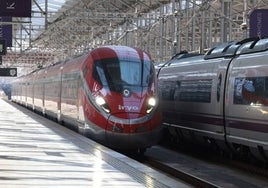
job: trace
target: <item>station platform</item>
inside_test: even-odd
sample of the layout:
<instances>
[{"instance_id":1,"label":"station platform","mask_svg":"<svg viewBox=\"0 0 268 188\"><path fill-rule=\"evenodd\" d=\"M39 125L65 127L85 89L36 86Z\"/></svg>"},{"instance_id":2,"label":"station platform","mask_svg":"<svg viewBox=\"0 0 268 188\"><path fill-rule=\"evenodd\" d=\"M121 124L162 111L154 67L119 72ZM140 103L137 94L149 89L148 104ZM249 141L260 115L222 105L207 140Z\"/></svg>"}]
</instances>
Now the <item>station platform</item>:
<instances>
[{"instance_id":1,"label":"station platform","mask_svg":"<svg viewBox=\"0 0 268 188\"><path fill-rule=\"evenodd\" d=\"M72 131L60 125L11 102L0 99L0 187L11 188L51 187L56 188L62 187L67 188L76 187L114 187L118 188L145 187L159 188L172 187L189 187L189 185L183 183L142 164L95 142Z\"/></svg>"}]
</instances>

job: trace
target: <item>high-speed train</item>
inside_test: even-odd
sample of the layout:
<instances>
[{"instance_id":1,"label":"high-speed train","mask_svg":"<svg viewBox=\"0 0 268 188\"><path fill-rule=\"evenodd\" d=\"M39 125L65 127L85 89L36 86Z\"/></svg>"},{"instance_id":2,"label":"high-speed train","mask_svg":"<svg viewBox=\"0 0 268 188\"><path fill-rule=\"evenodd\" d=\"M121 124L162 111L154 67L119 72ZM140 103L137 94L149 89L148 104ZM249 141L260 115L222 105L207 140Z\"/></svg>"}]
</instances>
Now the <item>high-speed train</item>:
<instances>
[{"instance_id":1,"label":"high-speed train","mask_svg":"<svg viewBox=\"0 0 268 188\"><path fill-rule=\"evenodd\" d=\"M81 133L112 148L145 151L146 148L155 144L161 139L162 127L161 122L162 118L158 103L157 82L155 71L150 55L142 50L125 46L104 46L93 50L87 54L64 61L33 72L25 76L18 78L12 85L12 100L46 116L55 119L63 124L70 125Z\"/></svg>"},{"instance_id":2,"label":"high-speed train","mask_svg":"<svg viewBox=\"0 0 268 188\"><path fill-rule=\"evenodd\" d=\"M219 45L213 48L203 55L186 55L181 54L173 58L162 66L158 68L158 75L159 97L163 112L163 119L165 127L168 130L169 136L178 141L186 140L198 143L205 143L216 148L221 148L225 151L230 150L238 154L254 156L263 161L267 161L268 157L268 39L252 38L237 42L231 42Z\"/></svg>"}]
</instances>

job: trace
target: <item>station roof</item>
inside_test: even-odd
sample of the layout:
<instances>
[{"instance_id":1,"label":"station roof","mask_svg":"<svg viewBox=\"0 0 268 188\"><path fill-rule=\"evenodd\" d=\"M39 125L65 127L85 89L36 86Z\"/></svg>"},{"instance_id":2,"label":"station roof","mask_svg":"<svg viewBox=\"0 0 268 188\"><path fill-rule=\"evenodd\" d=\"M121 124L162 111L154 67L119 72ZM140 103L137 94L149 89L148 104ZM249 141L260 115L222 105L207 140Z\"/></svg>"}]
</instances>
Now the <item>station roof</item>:
<instances>
[{"instance_id":1,"label":"station roof","mask_svg":"<svg viewBox=\"0 0 268 188\"><path fill-rule=\"evenodd\" d=\"M153 9L161 6L161 4L170 2L167 0L160 0L162 1L149 0L145 2L142 0L32 0L32 18L13 18L13 34L16 41L13 41L13 47L9 49L8 54L3 58L5 62L9 63L8 65L16 63L23 64L22 66L28 65L43 64L52 61L56 61L70 56L79 54L89 50L97 46L109 43L102 40L102 36L109 30L120 27L125 22L131 22L131 18L136 17L141 17L146 13ZM100 38L92 43L92 38L96 39ZM123 33L124 28L121 29Z\"/></svg>"},{"instance_id":2,"label":"station roof","mask_svg":"<svg viewBox=\"0 0 268 188\"><path fill-rule=\"evenodd\" d=\"M86 52L94 48L102 45L111 44L115 45L124 43L128 35L131 40L136 41L137 45L142 45L159 56L164 56L166 52L172 51L175 23L175 19L180 20L177 24L178 31L177 35L181 38L184 47L193 47L200 48L199 43L203 41L201 31L201 26L209 26L202 23L202 19L207 19L201 15L209 16L213 12L213 28L213 34L220 35L222 19L225 16L220 13L225 3L232 2L232 7L229 7L233 20L229 20L233 28L241 37L241 24L254 8L268 8L268 4L267 0L246 1L242 0L233 1L227 0L163 0L60 0L32 0L32 18L13 18L12 22L13 30L13 46L9 48L7 55L3 56L3 66L9 67L14 66L30 67L34 70L38 65L44 66L72 56ZM196 11L188 11L182 9L189 3L191 8L196 8ZM192 27L196 27L187 33L187 29ZM194 37L188 39L186 35ZM215 37L217 41L221 37ZM177 10L172 9L176 6ZM169 59L170 53L167 53ZM134 35L135 39L131 39ZM150 50L150 45L153 46Z\"/></svg>"}]
</instances>

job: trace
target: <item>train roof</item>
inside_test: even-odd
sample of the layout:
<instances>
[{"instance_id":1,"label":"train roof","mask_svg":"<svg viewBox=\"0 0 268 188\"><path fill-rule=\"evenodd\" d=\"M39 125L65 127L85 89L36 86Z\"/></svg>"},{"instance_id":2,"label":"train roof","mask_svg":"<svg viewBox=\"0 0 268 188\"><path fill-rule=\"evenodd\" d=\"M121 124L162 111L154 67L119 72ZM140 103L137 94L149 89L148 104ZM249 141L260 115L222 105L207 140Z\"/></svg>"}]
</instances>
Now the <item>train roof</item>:
<instances>
[{"instance_id":1,"label":"train roof","mask_svg":"<svg viewBox=\"0 0 268 188\"><path fill-rule=\"evenodd\" d=\"M241 45L237 51L237 54L244 54L260 52L268 50L268 38L261 39L257 38L256 39L248 42Z\"/></svg>"},{"instance_id":2,"label":"train roof","mask_svg":"<svg viewBox=\"0 0 268 188\"><path fill-rule=\"evenodd\" d=\"M236 52L240 45L235 42L231 41L233 42L224 43L220 45L215 47L210 50L205 54L204 59L210 59L224 57L230 57L234 56Z\"/></svg>"},{"instance_id":3,"label":"train roof","mask_svg":"<svg viewBox=\"0 0 268 188\"><path fill-rule=\"evenodd\" d=\"M176 64L181 62L185 62L185 59L191 58L198 57L199 60L201 55L202 56L205 54L193 53L189 53L185 51L183 51L175 55L169 60L165 62L156 63L155 66L156 68L160 68L167 65Z\"/></svg>"},{"instance_id":4,"label":"train roof","mask_svg":"<svg viewBox=\"0 0 268 188\"><path fill-rule=\"evenodd\" d=\"M188 53L187 51L183 51L175 55L171 58L171 60L174 59L179 59L191 57L201 55L200 53Z\"/></svg>"},{"instance_id":5,"label":"train roof","mask_svg":"<svg viewBox=\"0 0 268 188\"><path fill-rule=\"evenodd\" d=\"M103 46L92 50L91 55L95 59L103 59L115 57L122 60L129 60L129 58L132 59L134 58L147 60L151 60L151 58L150 54L143 50L139 48L121 45L106 45L108 46Z\"/></svg>"},{"instance_id":6,"label":"train roof","mask_svg":"<svg viewBox=\"0 0 268 188\"><path fill-rule=\"evenodd\" d=\"M234 41L222 44L213 48L206 53L204 57L204 59L208 59L224 57L226 58L228 57L232 57L238 55L246 54L250 53L254 53L268 50L268 38L262 38L264 39L256 38L248 38L241 41L236 42Z\"/></svg>"}]
</instances>

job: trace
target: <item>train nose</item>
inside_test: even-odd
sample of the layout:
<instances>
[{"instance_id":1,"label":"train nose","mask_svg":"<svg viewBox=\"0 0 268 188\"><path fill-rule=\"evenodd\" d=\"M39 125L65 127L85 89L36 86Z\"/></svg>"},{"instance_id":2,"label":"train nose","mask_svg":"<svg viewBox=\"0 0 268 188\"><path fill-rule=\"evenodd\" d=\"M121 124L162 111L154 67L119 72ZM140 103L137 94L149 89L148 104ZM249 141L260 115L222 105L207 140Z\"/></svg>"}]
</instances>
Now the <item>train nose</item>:
<instances>
[{"instance_id":1,"label":"train nose","mask_svg":"<svg viewBox=\"0 0 268 188\"><path fill-rule=\"evenodd\" d=\"M154 123L149 120L145 122L141 122L137 123L136 120L129 120L131 119L126 120L122 119L120 122L118 119L115 122L113 117L110 117L107 122L107 124L105 134L105 139L106 143L112 147L124 149L143 148L145 148L155 144L160 140L161 136L161 131L160 126L154 129L151 125Z\"/></svg>"},{"instance_id":2,"label":"train nose","mask_svg":"<svg viewBox=\"0 0 268 188\"><path fill-rule=\"evenodd\" d=\"M114 116L110 116L107 121L107 123L106 130L111 132L118 133L139 133L149 131L151 126L150 125L150 121L146 121L136 113L128 113L128 119L118 118ZM134 118L135 117L137 118Z\"/></svg>"}]
</instances>

